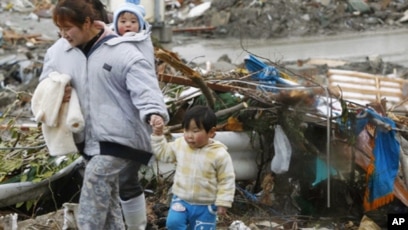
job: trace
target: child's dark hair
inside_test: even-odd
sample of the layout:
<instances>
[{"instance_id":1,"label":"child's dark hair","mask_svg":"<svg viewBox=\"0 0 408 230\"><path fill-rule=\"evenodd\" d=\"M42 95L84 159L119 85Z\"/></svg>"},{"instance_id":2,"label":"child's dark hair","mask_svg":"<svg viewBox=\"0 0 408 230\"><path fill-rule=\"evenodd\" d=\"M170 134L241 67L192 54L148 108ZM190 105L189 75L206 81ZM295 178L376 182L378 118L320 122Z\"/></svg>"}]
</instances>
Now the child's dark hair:
<instances>
[{"instance_id":1,"label":"child's dark hair","mask_svg":"<svg viewBox=\"0 0 408 230\"><path fill-rule=\"evenodd\" d=\"M217 123L217 118L215 114L212 109L206 106L198 105L196 105L189 109L186 113L182 122L182 128L187 129L188 129L190 124L191 120L194 120L196 124L199 128L203 128L208 132L209 132L211 128L216 127Z\"/></svg>"},{"instance_id":2,"label":"child's dark hair","mask_svg":"<svg viewBox=\"0 0 408 230\"><path fill-rule=\"evenodd\" d=\"M109 21L105 7L99 0L59 0L53 11L52 17L55 24L59 27L65 26L63 25L69 22L73 24L78 27L81 27L85 22L88 17L92 22L95 20L101 20L106 22Z\"/></svg>"}]
</instances>

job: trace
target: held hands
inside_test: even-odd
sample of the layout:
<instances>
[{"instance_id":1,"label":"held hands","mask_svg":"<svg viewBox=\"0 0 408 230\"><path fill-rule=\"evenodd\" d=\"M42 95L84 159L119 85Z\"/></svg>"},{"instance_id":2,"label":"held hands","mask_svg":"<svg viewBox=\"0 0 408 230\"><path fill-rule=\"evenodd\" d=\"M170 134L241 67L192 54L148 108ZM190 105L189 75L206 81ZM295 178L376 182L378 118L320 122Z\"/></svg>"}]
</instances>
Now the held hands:
<instances>
[{"instance_id":1,"label":"held hands","mask_svg":"<svg viewBox=\"0 0 408 230\"><path fill-rule=\"evenodd\" d=\"M158 136L164 135L163 134L164 126L164 122L162 117L158 115L154 114L150 117L150 124L152 127L153 131L153 135Z\"/></svg>"}]
</instances>

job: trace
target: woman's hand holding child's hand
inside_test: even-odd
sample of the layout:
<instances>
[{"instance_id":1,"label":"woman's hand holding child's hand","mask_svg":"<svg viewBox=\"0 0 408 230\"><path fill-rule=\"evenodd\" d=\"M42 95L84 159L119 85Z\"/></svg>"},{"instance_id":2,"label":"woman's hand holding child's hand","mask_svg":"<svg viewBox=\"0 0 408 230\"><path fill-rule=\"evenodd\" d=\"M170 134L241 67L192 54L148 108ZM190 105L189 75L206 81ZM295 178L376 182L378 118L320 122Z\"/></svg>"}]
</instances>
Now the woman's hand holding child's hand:
<instances>
[{"instance_id":1,"label":"woman's hand holding child's hand","mask_svg":"<svg viewBox=\"0 0 408 230\"><path fill-rule=\"evenodd\" d=\"M150 124L152 127L153 131L153 135L158 136L164 135L163 134L164 126L164 122L162 117L158 115L154 114L150 117Z\"/></svg>"}]
</instances>

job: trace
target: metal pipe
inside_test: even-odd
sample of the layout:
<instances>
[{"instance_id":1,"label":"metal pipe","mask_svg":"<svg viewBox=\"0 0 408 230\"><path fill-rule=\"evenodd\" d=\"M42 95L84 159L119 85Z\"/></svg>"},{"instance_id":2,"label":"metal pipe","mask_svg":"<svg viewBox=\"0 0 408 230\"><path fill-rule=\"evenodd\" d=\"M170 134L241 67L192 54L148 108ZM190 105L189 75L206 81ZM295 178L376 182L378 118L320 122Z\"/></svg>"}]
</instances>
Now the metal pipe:
<instances>
[{"instance_id":1,"label":"metal pipe","mask_svg":"<svg viewBox=\"0 0 408 230\"><path fill-rule=\"evenodd\" d=\"M327 110L327 132L326 153L327 157L326 161L327 167L327 207L330 208L330 178L331 174L330 159L330 153L331 133L331 112L332 114L331 107L332 99L329 94L329 91L327 87L325 87L326 98L328 103Z\"/></svg>"},{"instance_id":2,"label":"metal pipe","mask_svg":"<svg viewBox=\"0 0 408 230\"><path fill-rule=\"evenodd\" d=\"M161 20L161 9L160 11L161 3L160 4L161 0L155 0L154 7L154 21L155 23L159 23Z\"/></svg>"}]
</instances>

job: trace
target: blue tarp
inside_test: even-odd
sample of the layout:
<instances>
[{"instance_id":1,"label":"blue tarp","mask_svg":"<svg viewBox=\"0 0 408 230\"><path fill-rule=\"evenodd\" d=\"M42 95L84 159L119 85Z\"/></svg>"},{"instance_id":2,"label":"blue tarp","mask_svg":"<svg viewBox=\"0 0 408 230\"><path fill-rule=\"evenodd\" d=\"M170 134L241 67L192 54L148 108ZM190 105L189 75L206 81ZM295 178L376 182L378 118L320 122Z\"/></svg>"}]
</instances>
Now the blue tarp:
<instances>
[{"instance_id":1,"label":"blue tarp","mask_svg":"<svg viewBox=\"0 0 408 230\"><path fill-rule=\"evenodd\" d=\"M266 64L255 57L251 55L248 56L248 57L244 59L245 66L250 73L253 73L252 78L252 79L260 81L271 84L277 84L275 83L283 84L287 84L281 78L281 77L278 70L274 67Z\"/></svg>"},{"instance_id":2,"label":"blue tarp","mask_svg":"<svg viewBox=\"0 0 408 230\"><path fill-rule=\"evenodd\" d=\"M356 124L354 131L357 136L369 122L377 125L375 131L375 141L373 151L373 156L367 170L367 186L364 201L364 206L367 211L375 209L392 201L395 180L398 172L399 162L400 145L395 136L395 130L393 130L396 126L394 121L387 117L382 116L371 109L365 109L358 114ZM382 125L378 125L379 121Z\"/></svg>"}]
</instances>

